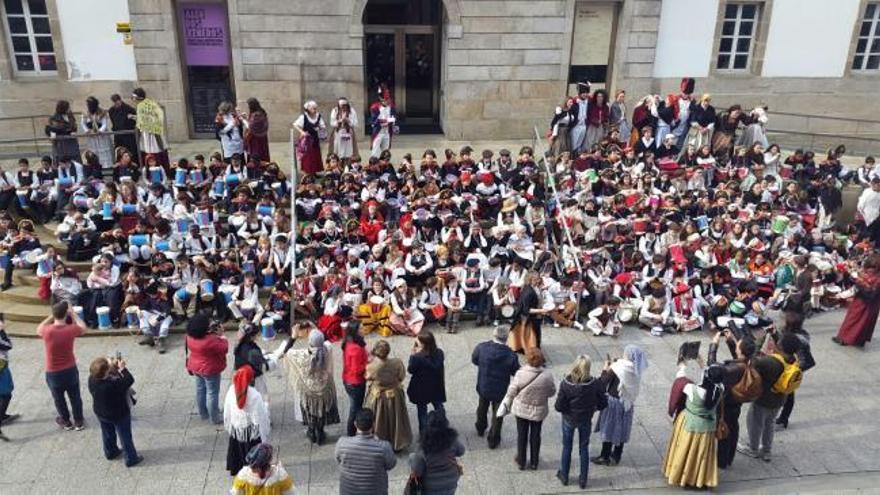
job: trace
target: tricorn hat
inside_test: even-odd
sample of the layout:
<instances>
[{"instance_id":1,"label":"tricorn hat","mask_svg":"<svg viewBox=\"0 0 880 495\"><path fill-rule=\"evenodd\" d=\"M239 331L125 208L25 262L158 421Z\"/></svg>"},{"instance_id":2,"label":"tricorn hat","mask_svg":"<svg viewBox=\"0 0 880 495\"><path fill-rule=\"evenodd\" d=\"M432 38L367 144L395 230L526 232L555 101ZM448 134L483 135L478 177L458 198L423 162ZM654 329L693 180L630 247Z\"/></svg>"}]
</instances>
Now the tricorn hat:
<instances>
[{"instance_id":1,"label":"tricorn hat","mask_svg":"<svg viewBox=\"0 0 880 495\"><path fill-rule=\"evenodd\" d=\"M589 93L590 89L590 85L589 81L583 81L578 83L577 84L577 88L578 94L587 93Z\"/></svg>"}]
</instances>

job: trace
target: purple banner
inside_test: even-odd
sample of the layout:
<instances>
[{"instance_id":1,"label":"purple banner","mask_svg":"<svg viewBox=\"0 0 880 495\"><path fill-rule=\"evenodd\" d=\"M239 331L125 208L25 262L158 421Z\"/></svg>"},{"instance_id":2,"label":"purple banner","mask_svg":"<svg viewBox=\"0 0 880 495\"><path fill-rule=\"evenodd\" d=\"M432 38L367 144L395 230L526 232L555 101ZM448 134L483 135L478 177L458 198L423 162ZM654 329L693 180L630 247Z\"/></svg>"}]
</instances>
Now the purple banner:
<instances>
[{"instance_id":1,"label":"purple banner","mask_svg":"<svg viewBox=\"0 0 880 495\"><path fill-rule=\"evenodd\" d=\"M227 26L227 16L224 4L216 3L179 3L179 14L182 25L185 58L187 66L229 66L229 46Z\"/></svg>"}]
</instances>

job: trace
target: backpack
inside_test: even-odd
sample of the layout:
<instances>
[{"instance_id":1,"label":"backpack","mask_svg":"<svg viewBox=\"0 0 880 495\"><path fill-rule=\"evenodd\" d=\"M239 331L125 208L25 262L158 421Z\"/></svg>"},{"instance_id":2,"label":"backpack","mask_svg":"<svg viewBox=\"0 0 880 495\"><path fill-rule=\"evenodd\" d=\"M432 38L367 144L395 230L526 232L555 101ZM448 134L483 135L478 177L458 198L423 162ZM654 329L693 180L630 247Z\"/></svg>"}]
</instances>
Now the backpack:
<instances>
[{"instance_id":1,"label":"backpack","mask_svg":"<svg viewBox=\"0 0 880 495\"><path fill-rule=\"evenodd\" d=\"M763 393L763 382L761 376L753 366L747 364L744 372L740 380L730 389L730 393L737 402L742 403L752 402L759 398Z\"/></svg>"},{"instance_id":2,"label":"backpack","mask_svg":"<svg viewBox=\"0 0 880 495\"><path fill-rule=\"evenodd\" d=\"M802 383L803 373L797 360L793 363L788 363L780 354L775 353L771 355L783 365L783 371L772 387L772 391L775 393L788 395L797 390Z\"/></svg>"}]
</instances>

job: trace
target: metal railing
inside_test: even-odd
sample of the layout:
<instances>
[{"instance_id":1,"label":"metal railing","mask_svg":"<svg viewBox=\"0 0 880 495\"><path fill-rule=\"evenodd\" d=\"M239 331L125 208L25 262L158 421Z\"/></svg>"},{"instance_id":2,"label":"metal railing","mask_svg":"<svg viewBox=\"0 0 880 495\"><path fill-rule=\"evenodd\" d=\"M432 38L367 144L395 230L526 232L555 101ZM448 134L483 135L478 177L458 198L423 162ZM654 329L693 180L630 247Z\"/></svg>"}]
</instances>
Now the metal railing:
<instances>
[{"instance_id":1,"label":"metal railing","mask_svg":"<svg viewBox=\"0 0 880 495\"><path fill-rule=\"evenodd\" d=\"M0 160L16 160L22 158L39 158L48 155L57 161L55 142L74 139L78 142L81 153L89 149L85 142L89 137L106 136L113 137L119 135L134 135L138 131L132 130L112 131L51 137L45 136L29 138L9 139L0 140ZM106 168L114 164L102 164Z\"/></svg>"}]
</instances>

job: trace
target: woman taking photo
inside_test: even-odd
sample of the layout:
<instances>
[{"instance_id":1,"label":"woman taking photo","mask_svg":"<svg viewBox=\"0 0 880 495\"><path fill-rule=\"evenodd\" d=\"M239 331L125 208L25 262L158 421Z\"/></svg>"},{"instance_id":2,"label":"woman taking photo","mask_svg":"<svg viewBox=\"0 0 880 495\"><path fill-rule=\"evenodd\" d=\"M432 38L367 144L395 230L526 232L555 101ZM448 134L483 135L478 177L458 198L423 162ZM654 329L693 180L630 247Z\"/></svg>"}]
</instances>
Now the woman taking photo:
<instances>
[{"instance_id":1,"label":"woman taking photo","mask_svg":"<svg viewBox=\"0 0 880 495\"><path fill-rule=\"evenodd\" d=\"M115 459L124 453L126 467L132 467L143 461L143 457L139 456L133 442L131 427L131 416L130 412L131 396L130 388L134 382L134 378L127 369L125 361L119 358L118 353L116 358L109 360L104 357L97 358L91 362L88 387L93 399L93 409L101 426L104 455L109 460ZM122 445L121 450L117 443L117 435Z\"/></svg>"},{"instance_id":2,"label":"woman taking photo","mask_svg":"<svg viewBox=\"0 0 880 495\"><path fill-rule=\"evenodd\" d=\"M252 385L254 378L254 370L246 364L236 370L232 382L225 398L223 411L224 419L224 427L229 436L226 464L226 468L232 477L238 474L246 463L246 457L252 448L259 444L268 440L271 430L269 412L267 405L260 394Z\"/></svg>"},{"instance_id":3,"label":"woman taking photo","mask_svg":"<svg viewBox=\"0 0 880 495\"><path fill-rule=\"evenodd\" d=\"M831 339L839 345L863 347L867 342L871 340L880 310L880 255L872 254L865 260L862 270L853 274L856 290L856 294L849 306L843 322L836 336Z\"/></svg>"},{"instance_id":4,"label":"woman taking photo","mask_svg":"<svg viewBox=\"0 0 880 495\"><path fill-rule=\"evenodd\" d=\"M366 369L368 358L365 341L360 333L360 323L356 320L347 322L345 338L342 343L343 357L343 365L342 378L346 393L349 399L349 410L346 429L348 437L356 435L355 418L356 414L363 406L366 389Z\"/></svg>"},{"instance_id":5,"label":"woman taking photo","mask_svg":"<svg viewBox=\"0 0 880 495\"><path fill-rule=\"evenodd\" d=\"M634 413L634 404L639 394L640 384L644 370L648 367L647 357L641 349L634 345L627 345L624 349L624 356L610 363L610 370L603 373L603 379L609 384L606 390L608 397L608 406L601 412L596 429L602 439L602 450L600 455L590 459L593 463L601 465L617 465L620 461L624 444L629 442Z\"/></svg>"},{"instance_id":6,"label":"woman taking photo","mask_svg":"<svg viewBox=\"0 0 880 495\"><path fill-rule=\"evenodd\" d=\"M391 350L389 343L384 340L378 340L374 346L372 352L373 358L366 368L366 378L368 385L368 389L364 407L372 410L375 415L374 433L377 438L388 441L395 452L406 449L412 441L412 435L402 383L406 375L406 369L401 359L389 357Z\"/></svg>"},{"instance_id":7,"label":"woman taking photo","mask_svg":"<svg viewBox=\"0 0 880 495\"><path fill-rule=\"evenodd\" d=\"M443 410L436 410L426 415L425 428L420 432L419 450L408 457L412 475L421 482L422 489L421 493L425 495L454 495L457 489L458 481L462 473L462 469L457 458L463 456L466 447L459 441L457 431L450 426Z\"/></svg>"},{"instance_id":8,"label":"woman taking photo","mask_svg":"<svg viewBox=\"0 0 880 495\"><path fill-rule=\"evenodd\" d=\"M437 347L434 335L428 331L424 331L414 338L411 357L410 355L407 371L412 375L407 390L408 399L416 405L420 434L424 428L426 419L428 414L427 409L429 404L432 405L434 411L444 412L444 404L446 400L444 374L444 352Z\"/></svg>"},{"instance_id":9,"label":"woman taking photo","mask_svg":"<svg viewBox=\"0 0 880 495\"><path fill-rule=\"evenodd\" d=\"M219 407L219 398L221 374L226 367L226 356L229 346L228 341L223 334L222 326L212 323L206 314L200 313L193 316L187 323L185 344L187 353L186 364L187 372L194 377L196 384L196 401L200 416L202 420L210 420L215 424L222 424L223 420Z\"/></svg>"},{"instance_id":10,"label":"woman taking photo","mask_svg":"<svg viewBox=\"0 0 880 495\"><path fill-rule=\"evenodd\" d=\"M550 371L545 368L545 359L541 349L532 347L526 350L526 360L527 364L519 369L512 379L501 407L508 410L516 417L517 431L517 453L514 460L520 470L526 469L526 447L530 446L530 451L528 467L533 470L538 470L542 423L549 413L548 399L556 393L555 381Z\"/></svg>"},{"instance_id":11,"label":"woman taking photo","mask_svg":"<svg viewBox=\"0 0 880 495\"><path fill-rule=\"evenodd\" d=\"M579 487L584 490L587 485L589 465L589 441L593 414L604 409L608 403L605 391L606 385L603 380L590 376L591 361L587 355L579 355L570 372L561 382L555 404L555 409L562 414L562 451L559 471L556 476L564 486L568 486L574 433L578 432L579 462Z\"/></svg>"},{"instance_id":12,"label":"woman taking photo","mask_svg":"<svg viewBox=\"0 0 880 495\"><path fill-rule=\"evenodd\" d=\"M722 366L716 364L708 367L703 373L701 384L687 383L682 390L686 397L684 409L676 417L671 438L667 449L664 468L664 475L670 485L698 488L715 488L718 484L716 423L717 419L716 410L724 389L722 382L725 373Z\"/></svg>"}]
</instances>

